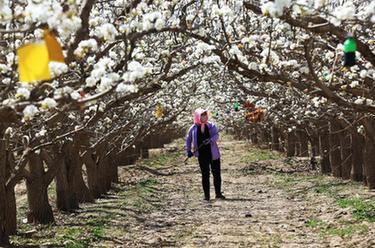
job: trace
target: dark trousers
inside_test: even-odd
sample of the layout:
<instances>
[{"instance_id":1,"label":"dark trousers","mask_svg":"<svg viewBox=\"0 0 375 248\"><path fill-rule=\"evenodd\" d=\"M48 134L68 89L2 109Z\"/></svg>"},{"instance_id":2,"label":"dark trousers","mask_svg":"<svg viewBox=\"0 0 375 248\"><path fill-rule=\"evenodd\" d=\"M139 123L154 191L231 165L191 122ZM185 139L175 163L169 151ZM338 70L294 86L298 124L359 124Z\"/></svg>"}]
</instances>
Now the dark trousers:
<instances>
[{"instance_id":1,"label":"dark trousers","mask_svg":"<svg viewBox=\"0 0 375 248\"><path fill-rule=\"evenodd\" d=\"M210 198L210 184L209 180L210 174L210 164L211 166L211 170L213 175L214 181L215 192L217 196L221 194L221 174L220 163L220 159L215 160L211 160L206 158L199 157L198 159L201 171L202 177L202 185L205 197L206 198Z\"/></svg>"}]
</instances>

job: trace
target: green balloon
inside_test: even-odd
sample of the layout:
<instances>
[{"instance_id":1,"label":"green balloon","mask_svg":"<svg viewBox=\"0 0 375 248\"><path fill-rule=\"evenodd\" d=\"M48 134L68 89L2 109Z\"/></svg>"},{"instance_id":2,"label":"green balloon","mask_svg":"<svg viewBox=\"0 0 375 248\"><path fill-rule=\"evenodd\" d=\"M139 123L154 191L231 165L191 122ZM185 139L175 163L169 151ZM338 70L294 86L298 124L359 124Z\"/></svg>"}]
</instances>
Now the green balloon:
<instances>
[{"instance_id":1,"label":"green balloon","mask_svg":"<svg viewBox=\"0 0 375 248\"><path fill-rule=\"evenodd\" d=\"M352 37L348 37L345 41L343 45L343 51L346 53L351 52L355 52L357 49L357 45L355 39Z\"/></svg>"}]
</instances>

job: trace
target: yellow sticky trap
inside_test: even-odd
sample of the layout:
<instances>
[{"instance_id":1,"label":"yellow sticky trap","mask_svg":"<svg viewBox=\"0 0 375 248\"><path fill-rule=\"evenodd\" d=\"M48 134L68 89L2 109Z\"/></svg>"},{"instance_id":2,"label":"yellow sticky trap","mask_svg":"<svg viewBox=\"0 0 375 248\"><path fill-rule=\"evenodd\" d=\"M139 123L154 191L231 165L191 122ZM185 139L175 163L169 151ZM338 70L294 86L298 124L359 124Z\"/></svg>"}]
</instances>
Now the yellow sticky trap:
<instances>
[{"instance_id":1,"label":"yellow sticky trap","mask_svg":"<svg viewBox=\"0 0 375 248\"><path fill-rule=\"evenodd\" d=\"M49 55L47 47L45 41L40 43L34 43L25 45L17 49L18 60L19 66L18 66L20 81L25 82L30 82L40 80L47 80L51 79L51 74L49 68Z\"/></svg>"},{"instance_id":2,"label":"yellow sticky trap","mask_svg":"<svg viewBox=\"0 0 375 248\"><path fill-rule=\"evenodd\" d=\"M163 118L164 116L164 112L163 108L159 105L158 104L154 113L155 117L159 119Z\"/></svg>"},{"instance_id":3,"label":"yellow sticky trap","mask_svg":"<svg viewBox=\"0 0 375 248\"><path fill-rule=\"evenodd\" d=\"M64 58L61 46L60 45L53 33L51 32L47 29L45 29L44 32L44 39L46 43L49 55L49 59L50 61L54 61L64 63Z\"/></svg>"}]
</instances>

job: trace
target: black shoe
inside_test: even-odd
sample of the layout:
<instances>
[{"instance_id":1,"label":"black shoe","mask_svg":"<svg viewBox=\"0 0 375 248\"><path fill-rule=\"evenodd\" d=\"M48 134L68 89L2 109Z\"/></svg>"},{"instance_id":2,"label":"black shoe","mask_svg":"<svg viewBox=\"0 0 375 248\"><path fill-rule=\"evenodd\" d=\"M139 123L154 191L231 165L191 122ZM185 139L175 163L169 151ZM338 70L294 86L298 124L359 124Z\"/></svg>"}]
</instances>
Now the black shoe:
<instances>
[{"instance_id":1,"label":"black shoe","mask_svg":"<svg viewBox=\"0 0 375 248\"><path fill-rule=\"evenodd\" d=\"M216 194L216 199L226 199L226 197L221 193L217 195Z\"/></svg>"},{"instance_id":2,"label":"black shoe","mask_svg":"<svg viewBox=\"0 0 375 248\"><path fill-rule=\"evenodd\" d=\"M204 197L203 201L208 201L206 202L210 201L210 198L209 197Z\"/></svg>"}]
</instances>

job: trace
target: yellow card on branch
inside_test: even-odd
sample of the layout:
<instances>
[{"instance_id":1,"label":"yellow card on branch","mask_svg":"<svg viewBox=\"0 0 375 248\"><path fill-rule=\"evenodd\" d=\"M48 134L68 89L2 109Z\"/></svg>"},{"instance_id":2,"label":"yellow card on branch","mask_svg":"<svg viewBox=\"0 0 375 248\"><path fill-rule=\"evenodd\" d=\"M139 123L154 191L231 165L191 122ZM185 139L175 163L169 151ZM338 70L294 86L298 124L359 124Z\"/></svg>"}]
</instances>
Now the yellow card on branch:
<instances>
[{"instance_id":1,"label":"yellow card on branch","mask_svg":"<svg viewBox=\"0 0 375 248\"><path fill-rule=\"evenodd\" d=\"M19 66L18 66L20 81L25 82L30 82L40 80L46 80L51 79L51 74L49 68L49 56L47 47L45 42L38 43L33 43L25 45L17 49L18 60Z\"/></svg>"},{"instance_id":2,"label":"yellow card on branch","mask_svg":"<svg viewBox=\"0 0 375 248\"><path fill-rule=\"evenodd\" d=\"M61 46L52 32L45 28L44 33L44 41L37 43L31 43L23 46L18 49L17 48L19 77L21 82L31 82L41 80L48 80L52 78L49 68L49 62L52 61L63 63L65 62Z\"/></svg>"}]
</instances>

